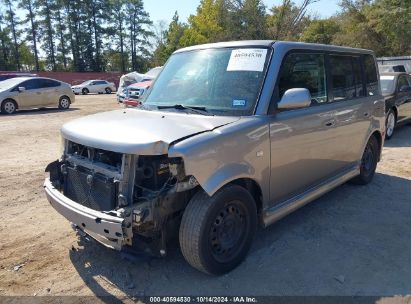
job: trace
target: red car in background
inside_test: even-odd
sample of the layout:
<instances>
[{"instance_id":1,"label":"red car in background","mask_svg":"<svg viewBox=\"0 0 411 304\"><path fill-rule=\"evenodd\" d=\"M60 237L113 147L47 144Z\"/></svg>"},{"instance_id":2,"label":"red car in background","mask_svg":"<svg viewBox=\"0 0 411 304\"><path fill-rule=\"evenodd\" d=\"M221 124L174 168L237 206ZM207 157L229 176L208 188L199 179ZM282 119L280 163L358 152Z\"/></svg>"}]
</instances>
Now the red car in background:
<instances>
[{"instance_id":1,"label":"red car in background","mask_svg":"<svg viewBox=\"0 0 411 304\"><path fill-rule=\"evenodd\" d=\"M39 76L37 74L27 73L0 73L0 81L1 81L13 78L20 77L35 77Z\"/></svg>"},{"instance_id":2,"label":"red car in background","mask_svg":"<svg viewBox=\"0 0 411 304\"><path fill-rule=\"evenodd\" d=\"M133 106L133 107L137 106L141 104L141 98L150 87L152 83L151 79L150 81L145 81L132 84L127 87L126 95L124 100L123 103L127 106Z\"/></svg>"}]
</instances>

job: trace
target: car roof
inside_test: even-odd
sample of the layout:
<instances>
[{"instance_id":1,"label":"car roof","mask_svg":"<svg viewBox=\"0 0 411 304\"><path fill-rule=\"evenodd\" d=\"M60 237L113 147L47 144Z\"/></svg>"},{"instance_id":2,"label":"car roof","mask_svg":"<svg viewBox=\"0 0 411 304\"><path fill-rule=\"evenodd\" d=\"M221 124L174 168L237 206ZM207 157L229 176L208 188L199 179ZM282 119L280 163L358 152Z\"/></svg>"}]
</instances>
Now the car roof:
<instances>
[{"instance_id":1,"label":"car roof","mask_svg":"<svg viewBox=\"0 0 411 304\"><path fill-rule=\"evenodd\" d=\"M305 49L320 50L329 51L357 53L373 54L373 51L365 49L355 48L340 46L320 44L310 43L296 42L286 41L264 40L246 40L244 41L235 41L212 43L192 46L180 49L173 53L177 53L195 50L207 49L216 48L239 47L269 47L278 46L282 47L286 49Z\"/></svg>"}]
</instances>

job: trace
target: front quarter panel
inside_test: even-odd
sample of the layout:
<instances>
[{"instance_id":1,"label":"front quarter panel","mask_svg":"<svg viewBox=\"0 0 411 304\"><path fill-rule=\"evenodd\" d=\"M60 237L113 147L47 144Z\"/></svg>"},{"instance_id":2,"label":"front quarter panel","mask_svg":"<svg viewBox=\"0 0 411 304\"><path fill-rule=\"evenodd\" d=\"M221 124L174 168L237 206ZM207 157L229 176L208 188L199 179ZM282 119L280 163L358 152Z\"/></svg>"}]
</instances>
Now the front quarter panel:
<instances>
[{"instance_id":1,"label":"front quarter panel","mask_svg":"<svg viewBox=\"0 0 411 304\"><path fill-rule=\"evenodd\" d=\"M194 176L207 194L211 196L222 187L232 181L241 178L248 178L254 180L260 186L263 197L263 202L268 202L269 196L270 153L268 121L265 116L255 116L251 117L243 118L236 122L213 130L213 131L202 133L172 145L169 149L169 157L181 157L184 162L186 174Z\"/></svg>"}]
</instances>

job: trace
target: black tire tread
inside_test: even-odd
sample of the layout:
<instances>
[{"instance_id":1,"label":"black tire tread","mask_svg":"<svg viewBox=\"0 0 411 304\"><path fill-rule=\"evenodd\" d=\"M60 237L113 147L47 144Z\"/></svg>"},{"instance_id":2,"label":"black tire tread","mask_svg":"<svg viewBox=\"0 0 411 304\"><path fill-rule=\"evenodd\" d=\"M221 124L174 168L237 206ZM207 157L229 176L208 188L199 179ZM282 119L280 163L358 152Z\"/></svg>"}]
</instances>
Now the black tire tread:
<instances>
[{"instance_id":1,"label":"black tire tread","mask_svg":"<svg viewBox=\"0 0 411 304\"><path fill-rule=\"evenodd\" d=\"M371 144L374 146L375 150L375 161L378 162L378 157L381 147L379 147L378 141L376 137L373 134L373 137L372 135L367 143L367 147L370 143ZM360 185L364 185L368 184L372 179L373 178L371 176L371 179L367 180L360 174L349 181L353 184ZM375 172L374 172L372 176L373 176Z\"/></svg>"},{"instance_id":2,"label":"black tire tread","mask_svg":"<svg viewBox=\"0 0 411 304\"><path fill-rule=\"evenodd\" d=\"M218 191L211 197L203 191L201 190L196 193L190 201L186 208L181 221L179 236L181 252L186 260L190 265L198 270L208 274L221 274L227 272L222 269L209 269L205 262L202 259L201 244L204 227L207 223L208 218L212 212L212 208L220 198L221 195L231 191L236 193L241 192L249 198L255 214L250 216L256 216L252 220L255 224L250 232L251 234L250 245L257 223L257 209L252 195L244 188L238 185L232 184L224 187Z\"/></svg>"},{"instance_id":3,"label":"black tire tread","mask_svg":"<svg viewBox=\"0 0 411 304\"><path fill-rule=\"evenodd\" d=\"M194 196L184 212L179 234L181 250L184 257L191 266L203 272L209 273L200 258L200 251L199 244L202 226L197 223L205 222L201 220L206 216L208 208L213 203L213 199L208 196L205 192L199 191Z\"/></svg>"}]
</instances>

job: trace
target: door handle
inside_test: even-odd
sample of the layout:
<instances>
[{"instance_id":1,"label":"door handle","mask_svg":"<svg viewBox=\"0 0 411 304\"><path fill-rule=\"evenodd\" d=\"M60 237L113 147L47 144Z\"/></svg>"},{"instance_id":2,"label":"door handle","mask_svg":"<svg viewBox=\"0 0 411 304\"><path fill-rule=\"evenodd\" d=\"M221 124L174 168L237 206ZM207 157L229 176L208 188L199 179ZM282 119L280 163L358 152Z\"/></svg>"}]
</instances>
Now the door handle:
<instances>
[{"instance_id":1,"label":"door handle","mask_svg":"<svg viewBox=\"0 0 411 304\"><path fill-rule=\"evenodd\" d=\"M370 116L369 112L365 112L363 115L365 116L363 117L369 117Z\"/></svg>"},{"instance_id":2,"label":"door handle","mask_svg":"<svg viewBox=\"0 0 411 304\"><path fill-rule=\"evenodd\" d=\"M330 127L334 125L335 125L335 120L329 120L331 121L327 121L325 124L326 127Z\"/></svg>"}]
</instances>

